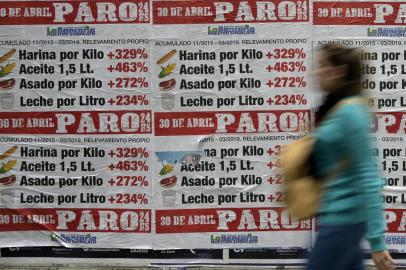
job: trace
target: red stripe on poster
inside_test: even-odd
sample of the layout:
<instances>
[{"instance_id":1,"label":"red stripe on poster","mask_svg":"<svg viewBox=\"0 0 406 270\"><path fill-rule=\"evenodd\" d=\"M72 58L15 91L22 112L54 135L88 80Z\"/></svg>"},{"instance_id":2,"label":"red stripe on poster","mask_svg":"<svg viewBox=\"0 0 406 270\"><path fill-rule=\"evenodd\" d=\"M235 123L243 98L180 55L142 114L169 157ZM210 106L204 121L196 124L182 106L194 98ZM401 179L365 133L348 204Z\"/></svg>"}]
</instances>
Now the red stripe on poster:
<instances>
[{"instance_id":1,"label":"red stripe on poster","mask_svg":"<svg viewBox=\"0 0 406 270\"><path fill-rule=\"evenodd\" d=\"M345 2L335 1L333 2L314 2L313 6L314 18L314 24L317 25L400 25L404 25L406 21L406 2Z\"/></svg>"},{"instance_id":2,"label":"red stripe on poster","mask_svg":"<svg viewBox=\"0 0 406 270\"><path fill-rule=\"evenodd\" d=\"M56 112L2 112L0 115L0 134L149 134L152 132L151 111L146 111L78 111Z\"/></svg>"},{"instance_id":3,"label":"red stripe on poster","mask_svg":"<svg viewBox=\"0 0 406 270\"><path fill-rule=\"evenodd\" d=\"M23 1L3 2L0 8L0 25L36 25L59 24L98 24L149 23L150 14L149 11L149 1L144 0L134 1L127 1L111 0L105 1L101 0L85 1L79 1Z\"/></svg>"},{"instance_id":4,"label":"red stripe on poster","mask_svg":"<svg viewBox=\"0 0 406 270\"><path fill-rule=\"evenodd\" d=\"M306 220L298 221L293 219L284 208L232 208L226 209L222 208L216 209L188 209L166 210L156 210L156 234L173 233L186 233L209 232L240 232L263 231L309 231L312 227L311 220Z\"/></svg>"},{"instance_id":5,"label":"red stripe on poster","mask_svg":"<svg viewBox=\"0 0 406 270\"><path fill-rule=\"evenodd\" d=\"M258 23L291 22L304 22L309 21L308 10L309 4L308 0L301 1L297 0L284 1L284 0L261 1L253 0L244 1L234 0L223 1L205 0L193 0L189 1L153 1L153 24L193 24L216 23Z\"/></svg>"},{"instance_id":6,"label":"red stripe on poster","mask_svg":"<svg viewBox=\"0 0 406 270\"><path fill-rule=\"evenodd\" d=\"M387 225L387 229L386 231L390 233L402 233L404 234L406 230L406 210L404 209L385 209L385 217ZM402 195L402 203L406 203L406 198L404 192Z\"/></svg>"},{"instance_id":7,"label":"red stripe on poster","mask_svg":"<svg viewBox=\"0 0 406 270\"><path fill-rule=\"evenodd\" d=\"M105 232L128 233L146 233L151 232L151 209L57 209L45 208L43 209L0 209L0 216L1 220L0 225L0 231L58 231L81 232Z\"/></svg>"},{"instance_id":8,"label":"red stripe on poster","mask_svg":"<svg viewBox=\"0 0 406 270\"><path fill-rule=\"evenodd\" d=\"M160 113L155 113L155 135L160 136L193 135L201 135L231 133L258 133L281 132L302 132L309 131L311 127L311 114L309 110L277 110L273 111L244 111L222 112L182 112Z\"/></svg>"}]
</instances>

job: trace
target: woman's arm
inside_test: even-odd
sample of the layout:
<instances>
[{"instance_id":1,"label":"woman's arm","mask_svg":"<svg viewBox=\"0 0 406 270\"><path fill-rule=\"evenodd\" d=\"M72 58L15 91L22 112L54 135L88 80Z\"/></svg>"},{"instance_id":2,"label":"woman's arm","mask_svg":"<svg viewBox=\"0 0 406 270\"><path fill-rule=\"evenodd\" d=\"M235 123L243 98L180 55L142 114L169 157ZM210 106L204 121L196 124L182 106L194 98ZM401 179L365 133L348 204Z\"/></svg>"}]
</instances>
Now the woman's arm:
<instances>
[{"instance_id":1,"label":"woman's arm","mask_svg":"<svg viewBox=\"0 0 406 270\"><path fill-rule=\"evenodd\" d=\"M361 105L349 105L344 107L345 111L345 120L348 125L346 130L348 135L346 142L347 150L351 157L351 164L358 173L360 177L359 182L359 188L362 192L364 197L367 221L367 238L370 243L373 252L386 250L384 239L385 225L385 221L383 217L383 207L381 193L382 181L378 175L374 159L371 154L371 147L368 133L369 125L369 114L363 109Z\"/></svg>"}]
</instances>

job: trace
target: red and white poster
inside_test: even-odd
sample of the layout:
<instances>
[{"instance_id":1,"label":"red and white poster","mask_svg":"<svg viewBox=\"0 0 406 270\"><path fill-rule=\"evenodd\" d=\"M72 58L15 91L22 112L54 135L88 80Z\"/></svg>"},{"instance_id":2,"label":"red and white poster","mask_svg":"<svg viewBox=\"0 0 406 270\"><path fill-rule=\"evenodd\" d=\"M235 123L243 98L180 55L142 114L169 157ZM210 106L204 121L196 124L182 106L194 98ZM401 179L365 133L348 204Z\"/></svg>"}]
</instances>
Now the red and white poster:
<instances>
[{"instance_id":1,"label":"red and white poster","mask_svg":"<svg viewBox=\"0 0 406 270\"><path fill-rule=\"evenodd\" d=\"M151 67L150 34L150 3L146 1L125 2L119 1L90 1L2 1L0 19L2 38L0 48L0 110L0 149L2 166L0 170L0 243L4 247L42 246L140 248L152 248L152 242L147 241L153 234L154 201L152 197L153 155L153 127Z\"/></svg>"},{"instance_id":2,"label":"red and white poster","mask_svg":"<svg viewBox=\"0 0 406 270\"><path fill-rule=\"evenodd\" d=\"M294 220L284 207L280 154L285 145L311 132L314 125L314 110L322 98L312 78L318 46L333 42L361 48L363 85L369 97L369 105L376 116L371 123L371 139L376 144L373 151L383 178L387 226L386 242L393 252L405 253L405 180L405 87L406 2L280 0L258 1L173 0L39 1L2 1L0 8L0 188L0 246L7 248L2 254L10 258L33 254L59 257L61 250L29 248L36 246L56 246L72 249L63 251L66 257L106 257L106 252L97 248L111 248L116 259L141 259L148 262L172 258L178 261L209 260L245 263L255 260L300 262L312 244L313 220ZM89 253L77 255L82 248Z\"/></svg>"},{"instance_id":3,"label":"red and white poster","mask_svg":"<svg viewBox=\"0 0 406 270\"><path fill-rule=\"evenodd\" d=\"M311 55L309 1L232 1L228 2L204 1L95 1L91 2L11 1L2 6L0 22L6 39L2 43L2 63L1 124L3 160L1 227L3 246L58 245L77 247L154 248L160 249L179 248L270 247L308 246L312 221L298 221L291 218L283 207L282 178L278 170L280 166L279 154L283 145L310 131L312 118L307 76ZM290 31L281 32L282 27Z\"/></svg>"},{"instance_id":4,"label":"red and white poster","mask_svg":"<svg viewBox=\"0 0 406 270\"><path fill-rule=\"evenodd\" d=\"M363 89L368 98L368 103L374 115L371 125L371 135L370 140L374 144L373 153L376 159L377 167L382 176L383 198L387 228L385 239L388 248L395 253L404 253L406 249L405 205L406 165L405 159L406 153L405 142L406 138L405 113L406 102L404 92L406 88L406 81L403 77L406 73L405 58L406 33L404 25L406 21L406 2L398 1L394 2L370 1L314 1L313 6L314 16L313 39L314 49L325 44L336 43L359 48L361 53L362 65L361 70L364 77L362 84Z\"/></svg>"},{"instance_id":5,"label":"red and white poster","mask_svg":"<svg viewBox=\"0 0 406 270\"><path fill-rule=\"evenodd\" d=\"M268 247L277 248L299 246L305 247L310 243L311 221L298 221L291 218L283 207L282 178L278 169L280 165L279 155L283 145L310 131L312 118L307 78L311 56L311 32L308 1L274 1L267 3L260 1L153 1L153 27L151 43L153 73L152 77L154 94L158 99L153 108L157 166L160 170L154 175L156 207L155 217L156 223L156 248L175 247L209 248L224 247L240 248L257 247Z\"/></svg>"}]
</instances>

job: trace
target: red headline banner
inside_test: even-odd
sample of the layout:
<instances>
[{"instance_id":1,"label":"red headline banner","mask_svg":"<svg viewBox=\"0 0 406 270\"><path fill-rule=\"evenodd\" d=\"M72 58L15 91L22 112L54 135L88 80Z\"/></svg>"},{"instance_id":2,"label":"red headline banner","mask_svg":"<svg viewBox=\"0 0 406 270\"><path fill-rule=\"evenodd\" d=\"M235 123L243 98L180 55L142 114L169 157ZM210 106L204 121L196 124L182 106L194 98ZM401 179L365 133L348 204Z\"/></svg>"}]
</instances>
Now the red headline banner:
<instances>
[{"instance_id":1,"label":"red headline banner","mask_svg":"<svg viewBox=\"0 0 406 270\"><path fill-rule=\"evenodd\" d=\"M375 118L373 122L371 124L371 132L380 132L392 134L402 134L402 135L406 134L406 113L402 112L385 112L383 113L375 113Z\"/></svg>"},{"instance_id":2,"label":"red headline banner","mask_svg":"<svg viewBox=\"0 0 406 270\"><path fill-rule=\"evenodd\" d=\"M149 23L150 14L149 1L145 0L131 1L107 0L79 1L12 1L8 2L2 1L0 9L0 25L38 25L61 24L90 24L141 23Z\"/></svg>"},{"instance_id":3,"label":"red headline banner","mask_svg":"<svg viewBox=\"0 0 406 270\"><path fill-rule=\"evenodd\" d=\"M166 210L156 210L156 234L181 233L216 232L240 232L263 231L309 231L312 227L311 220L306 220L298 221L293 219L289 214L285 208L276 207L274 208L232 208L226 209L222 208L216 209L188 209Z\"/></svg>"},{"instance_id":4,"label":"red headline banner","mask_svg":"<svg viewBox=\"0 0 406 270\"><path fill-rule=\"evenodd\" d=\"M386 231L390 233L403 233L403 235L406 231L406 210L404 209L385 209L385 216L387 225L387 229Z\"/></svg>"},{"instance_id":5,"label":"red headline banner","mask_svg":"<svg viewBox=\"0 0 406 270\"><path fill-rule=\"evenodd\" d=\"M2 112L0 115L0 134L148 134L152 133L151 111L141 110L143 111L94 111L90 112L84 111L48 112Z\"/></svg>"},{"instance_id":6,"label":"red headline banner","mask_svg":"<svg viewBox=\"0 0 406 270\"><path fill-rule=\"evenodd\" d=\"M56 209L52 208L36 209L27 209L0 209L0 231L45 231L92 232L106 232L129 233L146 233L151 232L151 209Z\"/></svg>"},{"instance_id":7,"label":"red headline banner","mask_svg":"<svg viewBox=\"0 0 406 270\"><path fill-rule=\"evenodd\" d=\"M314 22L315 25L399 25L403 26L406 22L406 2L359 2L352 1L350 2L331 1L327 2L313 2Z\"/></svg>"},{"instance_id":8,"label":"red headline banner","mask_svg":"<svg viewBox=\"0 0 406 270\"><path fill-rule=\"evenodd\" d=\"M182 112L160 113L155 113L155 135L160 136L193 135L202 135L228 133L258 133L281 132L302 132L309 131L311 127L311 114L309 110L276 110L274 111L244 111L222 112L200 112L197 114L194 112Z\"/></svg>"},{"instance_id":9,"label":"red headline banner","mask_svg":"<svg viewBox=\"0 0 406 270\"><path fill-rule=\"evenodd\" d=\"M309 21L309 1L291 0L287 1L283 0L262 1L252 0L245 1L233 0L223 1L207 0L191 0L187 1L153 1L153 24L194 24L217 23L242 23L301 22Z\"/></svg>"}]
</instances>

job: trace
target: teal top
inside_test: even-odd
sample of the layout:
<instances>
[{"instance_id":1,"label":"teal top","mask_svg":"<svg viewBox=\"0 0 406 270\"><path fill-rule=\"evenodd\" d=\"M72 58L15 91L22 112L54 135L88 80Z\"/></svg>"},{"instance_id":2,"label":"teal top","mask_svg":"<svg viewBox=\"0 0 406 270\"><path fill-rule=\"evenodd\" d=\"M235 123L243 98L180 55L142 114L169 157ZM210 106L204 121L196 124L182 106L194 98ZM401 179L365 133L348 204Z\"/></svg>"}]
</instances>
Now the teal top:
<instances>
[{"instance_id":1,"label":"teal top","mask_svg":"<svg viewBox=\"0 0 406 270\"><path fill-rule=\"evenodd\" d=\"M381 178L378 177L374 158L373 158L368 134L370 117L367 107L359 102L355 103L342 104L322 121L314 133L315 139L315 146L313 154L313 160L318 175L326 175L334 169L342 159L349 159L346 167L338 174L327 182L323 194L319 211L321 225L347 225L366 222L367 228L366 236L371 246L372 251L381 251L386 249L384 240L385 222L383 216L382 201L380 192L382 185Z\"/></svg>"}]
</instances>

